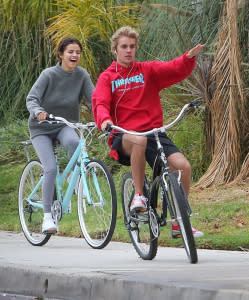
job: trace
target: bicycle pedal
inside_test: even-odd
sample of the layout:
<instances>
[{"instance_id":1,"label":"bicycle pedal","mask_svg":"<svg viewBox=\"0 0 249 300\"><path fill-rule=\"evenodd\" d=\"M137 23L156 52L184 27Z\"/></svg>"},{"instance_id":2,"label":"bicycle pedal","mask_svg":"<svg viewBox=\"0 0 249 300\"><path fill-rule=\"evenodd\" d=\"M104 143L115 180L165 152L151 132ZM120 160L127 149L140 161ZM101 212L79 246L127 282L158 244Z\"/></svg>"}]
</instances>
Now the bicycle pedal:
<instances>
[{"instance_id":1,"label":"bicycle pedal","mask_svg":"<svg viewBox=\"0 0 249 300\"><path fill-rule=\"evenodd\" d=\"M166 220L164 220L160 222L160 226L162 227L166 225L167 225L167 224Z\"/></svg>"},{"instance_id":2,"label":"bicycle pedal","mask_svg":"<svg viewBox=\"0 0 249 300\"><path fill-rule=\"evenodd\" d=\"M45 234L54 234L58 233L58 231L56 230L51 229L53 230L47 230L42 233Z\"/></svg>"},{"instance_id":3,"label":"bicycle pedal","mask_svg":"<svg viewBox=\"0 0 249 300\"><path fill-rule=\"evenodd\" d=\"M137 210L134 210L130 211L131 216L138 215L146 215L148 213L147 209L141 209Z\"/></svg>"},{"instance_id":4,"label":"bicycle pedal","mask_svg":"<svg viewBox=\"0 0 249 300\"><path fill-rule=\"evenodd\" d=\"M29 207L25 207L23 210L23 212L28 213L32 213L32 209L30 205Z\"/></svg>"},{"instance_id":5,"label":"bicycle pedal","mask_svg":"<svg viewBox=\"0 0 249 300\"><path fill-rule=\"evenodd\" d=\"M171 234L171 239L174 239L181 238L181 234L173 234L175 235Z\"/></svg>"},{"instance_id":6,"label":"bicycle pedal","mask_svg":"<svg viewBox=\"0 0 249 300\"><path fill-rule=\"evenodd\" d=\"M142 212L133 210L134 211L130 211L130 215L131 217L135 217L135 219L137 215L138 216L142 214Z\"/></svg>"},{"instance_id":7,"label":"bicycle pedal","mask_svg":"<svg viewBox=\"0 0 249 300\"><path fill-rule=\"evenodd\" d=\"M131 225L130 226L129 230L132 231L138 231L139 230L138 225L133 225L135 226Z\"/></svg>"}]
</instances>

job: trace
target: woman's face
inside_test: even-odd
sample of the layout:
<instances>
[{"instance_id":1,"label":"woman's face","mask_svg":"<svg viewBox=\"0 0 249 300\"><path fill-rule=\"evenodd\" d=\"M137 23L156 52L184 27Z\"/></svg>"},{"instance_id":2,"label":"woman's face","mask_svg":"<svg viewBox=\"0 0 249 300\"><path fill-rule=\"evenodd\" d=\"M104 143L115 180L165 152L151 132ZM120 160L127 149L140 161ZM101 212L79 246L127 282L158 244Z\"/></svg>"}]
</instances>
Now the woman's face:
<instances>
[{"instance_id":1,"label":"woman's face","mask_svg":"<svg viewBox=\"0 0 249 300\"><path fill-rule=\"evenodd\" d=\"M70 72L74 71L74 70L78 63L80 59L81 50L79 45L75 43L67 45L63 53L59 55L61 59L61 67L66 71Z\"/></svg>"}]
</instances>

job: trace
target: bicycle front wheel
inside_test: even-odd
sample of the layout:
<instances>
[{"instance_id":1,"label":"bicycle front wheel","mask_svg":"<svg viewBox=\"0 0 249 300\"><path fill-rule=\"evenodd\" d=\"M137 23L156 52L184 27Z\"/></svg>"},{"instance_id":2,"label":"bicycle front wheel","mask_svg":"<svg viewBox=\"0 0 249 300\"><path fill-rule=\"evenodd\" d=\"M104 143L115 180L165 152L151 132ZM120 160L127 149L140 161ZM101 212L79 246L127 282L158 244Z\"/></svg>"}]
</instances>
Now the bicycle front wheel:
<instances>
[{"instance_id":1,"label":"bicycle front wheel","mask_svg":"<svg viewBox=\"0 0 249 300\"><path fill-rule=\"evenodd\" d=\"M100 249L106 246L111 240L115 227L116 222L117 206L116 192L113 180L110 172L104 163L99 160L91 160L86 166L86 178L90 201L86 197L86 192L83 188L82 177L79 182L78 195L78 214L80 226L84 237L87 243L93 248Z\"/></svg>"},{"instance_id":2,"label":"bicycle front wheel","mask_svg":"<svg viewBox=\"0 0 249 300\"><path fill-rule=\"evenodd\" d=\"M178 182L177 178L177 174L171 171L170 170L168 177L169 192L168 194L170 202L171 200L172 207L174 210L175 217L180 229L181 235L187 255L190 263L198 263L198 258L195 243L192 231L192 227L189 218L188 211L184 193L183 187L181 187L181 183Z\"/></svg>"},{"instance_id":3,"label":"bicycle front wheel","mask_svg":"<svg viewBox=\"0 0 249 300\"><path fill-rule=\"evenodd\" d=\"M21 176L19 187L19 196L18 201L19 213L19 217L22 229L24 234L26 238L32 245L37 246L41 246L45 244L51 238L51 234L42 235L42 225L44 212L42 208L35 207L27 201L36 186L38 187L36 191L31 198L32 202L42 204L42 185L41 178L43 173L43 169L40 161L36 160L31 160L25 167ZM40 184L37 186L38 182Z\"/></svg>"},{"instance_id":4,"label":"bicycle front wheel","mask_svg":"<svg viewBox=\"0 0 249 300\"><path fill-rule=\"evenodd\" d=\"M133 245L136 251L141 258L145 260L152 260L156 256L158 244L158 238L154 236L152 232L151 227L150 219L148 211L143 213L136 213L131 216L130 211L130 204L133 199L134 195L134 183L131 172L128 172L123 175L121 194L122 192L122 205L124 217L124 221L126 226ZM148 192L144 187L144 195L149 198Z\"/></svg>"}]
</instances>

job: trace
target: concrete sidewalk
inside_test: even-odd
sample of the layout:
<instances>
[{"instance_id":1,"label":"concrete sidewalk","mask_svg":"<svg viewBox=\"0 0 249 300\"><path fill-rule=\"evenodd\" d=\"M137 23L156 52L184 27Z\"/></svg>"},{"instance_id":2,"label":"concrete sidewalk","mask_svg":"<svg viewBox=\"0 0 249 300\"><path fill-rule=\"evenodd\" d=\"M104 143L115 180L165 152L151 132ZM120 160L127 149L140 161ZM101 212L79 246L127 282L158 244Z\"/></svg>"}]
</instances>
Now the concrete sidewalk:
<instances>
[{"instance_id":1,"label":"concrete sidewalk","mask_svg":"<svg viewBox=\"0 0 249 300\"><path fill-rule=\"evenodd\" d=\"M67 299L101 300L105 299L130 300L137 299L150 300L154 299L195 300L242 300L249 299L249 252L236 252L204 250L198 250L199 263L194 265L189 263L184 249L168 248L159 248L156 258L151 261L143 261L137 255L131 244L111 242L105 249L95 250L90 248L83 239L53 236L44 247L34 247L27 242L22 233L16 233L0 231L0 292L13 293L57 299Z\"/></svg>"}]
</instances>

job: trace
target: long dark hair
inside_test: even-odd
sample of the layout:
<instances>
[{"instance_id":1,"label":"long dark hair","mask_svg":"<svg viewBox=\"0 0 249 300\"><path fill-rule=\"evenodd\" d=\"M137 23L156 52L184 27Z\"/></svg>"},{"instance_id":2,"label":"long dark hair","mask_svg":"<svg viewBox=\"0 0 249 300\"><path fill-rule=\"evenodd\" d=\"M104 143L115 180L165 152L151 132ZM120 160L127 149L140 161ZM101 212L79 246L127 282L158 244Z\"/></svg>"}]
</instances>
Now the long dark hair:
<instances>
[{"instance_id":1,"label":"long dark hair","mask_svg":"<svg viewBox=\"0 0 249 300\"><path fill-rule=\"evenodd\" d=\"M80 48L81 52L82 50L82 46L79 40L76 39L71 37L67 37L63 39L62 39L59 44L57 52L57 56L61 62L60 56L58 55L62 55L64 52L66 47L70 44L78 44Z\"/></svg>"}]
</instances>

